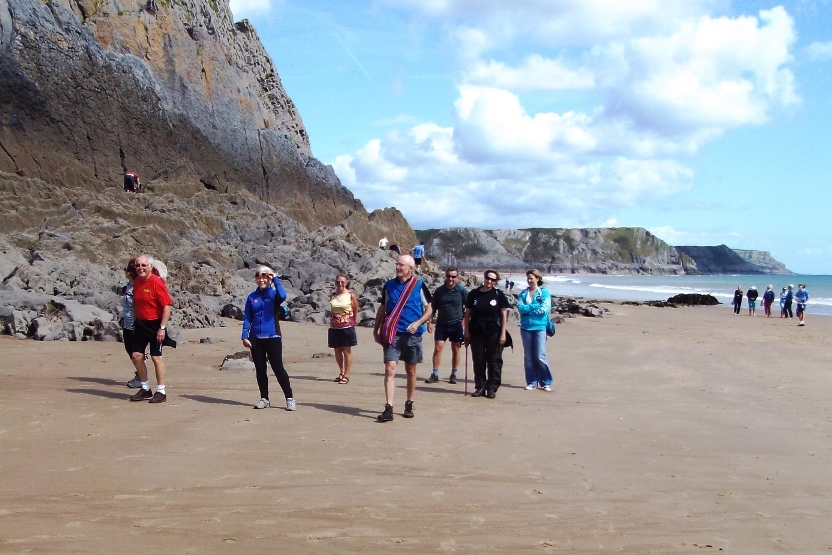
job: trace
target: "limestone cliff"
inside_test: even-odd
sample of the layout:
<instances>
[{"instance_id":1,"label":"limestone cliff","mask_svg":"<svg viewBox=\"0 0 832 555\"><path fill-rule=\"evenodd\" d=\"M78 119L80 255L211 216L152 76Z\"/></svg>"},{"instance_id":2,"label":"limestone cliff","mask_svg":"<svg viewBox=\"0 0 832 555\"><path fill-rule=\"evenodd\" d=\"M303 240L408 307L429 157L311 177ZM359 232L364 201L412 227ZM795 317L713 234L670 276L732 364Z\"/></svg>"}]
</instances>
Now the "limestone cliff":
<instances>
[{"instance_id":1,"label":"limestone cliff","mask_svg":"<svg viewBox=\"0 0 832 555\"><path fill-rule=\"evenodd\" d=\"M474 228L449 228L438 230L417 230L418 237L426 243L428 256L441 265L455 265L464 269L483 269L488 267L508 271L520 271L532 267L551 273L656 274L790 273L783 264L772 258L769 253L757 251L735 251L724 245L717 247L672 247L643 228L624 228L483 230Z\"/></svg>"},{"instance_id":2,"label":"limestone cliff","mask_svg":"<svg viewBox=\"0 0 832 555\"><path fill-rule=\"evenodd\" d=\"M192 184L224 193L246 188L262 199L284 209L289 216L309 228L339 223L354 214L367 218L363 206L339 181L331 168L312 158L304 124L253 28L245 21L234 23L226 0L0 0L0 170L63 185L100 191L107 187L119 187L123 170L136 170L144 181ZM383 230L371 229L360 238L374 242Z\"/></svg>"},{"instance_id":3,"label":"limestone cliff","mask_svg":"<svg viewBox=\"0 0 832 555\"><path fill-rule=\"evenodd\" d=\"M531 267L536 267L548 273L602 273L675 274L685 273L682 257L672 248L643 228L545 229L489 230L469 228L449 228L451 229L417 231L418 237L426 242L428 256L441 264L454 264L464 268L478 268L493 267L500 270L519 271Z\"/></svg>"},{"instance_id":4,"label":"limestone cliff","mask_svg":"<svg viewBox=\"0 0 832 555\"><path fill-rule=\"evenodd\" d=\"M761 273L772 274L791 274L792 272L781 262L773 258L768 251L747 250L739 249L733 249L741 258L757 267Z\"/></svg>"},{"instance_id":5,"label":"limestone cliff","mask_svg":"<svg viewBox=\"0 0 832 555\"><path fill-rule=\"evenodd\" d=\"M696 261L697 272L705 274L787 274L791 273L782 263L774 259L768 252L731 249L725 245L717 246L677 246L676 250L687 255Z\"/></svg>"}]
</instances>

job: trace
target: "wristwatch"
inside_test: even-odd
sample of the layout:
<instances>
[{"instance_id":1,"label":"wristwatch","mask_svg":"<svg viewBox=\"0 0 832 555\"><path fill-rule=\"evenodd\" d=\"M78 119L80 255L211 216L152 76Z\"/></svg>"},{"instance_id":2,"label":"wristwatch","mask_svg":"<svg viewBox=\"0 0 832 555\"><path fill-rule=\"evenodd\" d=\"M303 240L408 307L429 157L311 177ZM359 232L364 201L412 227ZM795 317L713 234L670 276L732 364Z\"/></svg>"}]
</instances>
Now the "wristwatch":
<instances>
[{"instance_id":1,"label":"wristwatch","mask_svg":"<svg viewBox=\"0 0 832 555\"><path fill-rule=\"evenodd\" d=\"M160 328L159 329L163 331L166 329L166 326L160 326Z\"/></svg>"}]
</instances>

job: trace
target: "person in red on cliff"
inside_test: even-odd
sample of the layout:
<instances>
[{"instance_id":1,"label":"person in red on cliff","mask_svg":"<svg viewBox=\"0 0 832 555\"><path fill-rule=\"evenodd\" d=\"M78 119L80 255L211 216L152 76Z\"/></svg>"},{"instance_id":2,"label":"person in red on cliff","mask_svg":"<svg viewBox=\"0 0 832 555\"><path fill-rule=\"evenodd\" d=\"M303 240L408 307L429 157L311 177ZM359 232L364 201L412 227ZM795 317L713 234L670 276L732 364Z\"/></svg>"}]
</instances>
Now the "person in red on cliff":
<instances>
[{"instance_id":1,"label":"person in red on cliff","mask_svg":"<svg viewBox=\"0 0 832 555\"><path fill-rule=\"evenodd\" d=\"M165 377L165 365L162 356L162 345L165 339L166 326L170 317L172 300L163 279L153 272L153 259L147 255L142 255L136 259L135 265L138 276L134 281L133 288L135 315L132 358L136 365L141 383L141 389L129 399L133 401L142 401L147 400L151 403L162 403L166 401ZM144 352L148 344L150 345L150 355L154 366L157 384L156 392L151 394L148 378L148 371L144 359Z\"/></svg>"},{"instance_id":2,"label":"person in red on cliff","mask_svg":"<svg viewBox=\"0 0 832 555\"><path fill-rule=\"evenodd\" d=\"M126 171L124 173L124 192L133 192L138 193L140 189L140 180L138 175L136 172Z\"/></svg>"}]
</instances>

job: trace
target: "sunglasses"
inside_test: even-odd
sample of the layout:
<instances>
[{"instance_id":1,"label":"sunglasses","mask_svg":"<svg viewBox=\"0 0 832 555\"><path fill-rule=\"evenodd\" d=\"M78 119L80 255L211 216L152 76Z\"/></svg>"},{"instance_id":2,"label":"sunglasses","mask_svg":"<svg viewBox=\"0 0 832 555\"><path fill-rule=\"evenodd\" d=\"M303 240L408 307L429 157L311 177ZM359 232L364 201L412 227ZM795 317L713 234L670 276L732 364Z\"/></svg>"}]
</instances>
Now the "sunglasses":
<instances>
[{"instance_id":1,"label":"sunglasses","mask_svg":"<svg viewBox=\"0 0 832 555\"><path fill-rule=\"evenodd\" d=\"M446 278L453 279L457 279L458 277L458 275L446 275Z\"/></svg>"},{"instance_id":2,"label":"sunglasses","mask_svg":"<svg viewBox=\"0 0 832 555\"><path fill-rule=\"evenodd\" d=\"M498 279L497 277L485 276L484 279L490 281L498 281Z\"/></svg>"},{"instance_id":3,"label":"sunglasses","mask_svg":"<svg viewBox=\"0 0 832 555\"><path fill-rule=\"evenodd\" d=\"M136 267L146 268L152 266L149 264L136 264Z\"/></svg>"}]
</instances>

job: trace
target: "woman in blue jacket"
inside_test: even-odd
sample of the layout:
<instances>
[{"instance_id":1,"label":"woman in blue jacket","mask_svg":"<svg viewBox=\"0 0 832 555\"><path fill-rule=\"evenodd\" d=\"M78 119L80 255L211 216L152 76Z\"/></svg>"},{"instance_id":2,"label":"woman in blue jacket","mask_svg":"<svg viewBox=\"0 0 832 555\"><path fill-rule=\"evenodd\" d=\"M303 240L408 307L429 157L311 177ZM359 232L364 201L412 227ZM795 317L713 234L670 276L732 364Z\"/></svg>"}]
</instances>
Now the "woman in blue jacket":
<instances>
[{"instance_id":1,"label":"woman in blue jacket","mask_svg":"<svg viewBox=\"0 0 832 555\"><path fill-rule=\"evenodd\" d=\"M279 321L277 314L286 298L286 294L274 271L267 266L259 266L256 271L255 277L258 288L248 296L245 307L241 340L244 346L251 349L261 399L253 408L262 409L270 407L268 379L266 364L268 360L286 398L286 410L291 411L297 410L291 387L289 377L282 360L282 342Z\"/></svg>"},{"instance_id":2,"label":"woman in blue jacket","mask_svg":"<svg viewBox=\"0 0 832 555\"><path fill-rule=\"evenodd\" d=\"M553 379L546 357L546 328L551 307L551 297L547 289L543 287L543 278L538 269L529 270L526 274L529 287L523 290L518 296L517 305L520 316L521 337L524 350L524 363L527 391L539 388L550 392Z\"/></svg>"}]
</instances>

